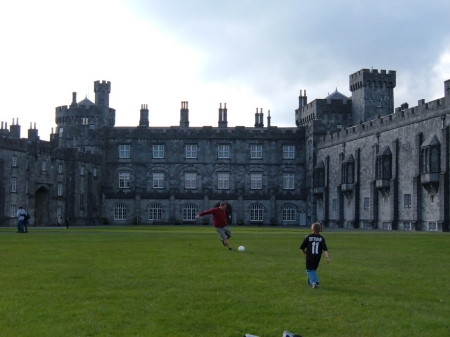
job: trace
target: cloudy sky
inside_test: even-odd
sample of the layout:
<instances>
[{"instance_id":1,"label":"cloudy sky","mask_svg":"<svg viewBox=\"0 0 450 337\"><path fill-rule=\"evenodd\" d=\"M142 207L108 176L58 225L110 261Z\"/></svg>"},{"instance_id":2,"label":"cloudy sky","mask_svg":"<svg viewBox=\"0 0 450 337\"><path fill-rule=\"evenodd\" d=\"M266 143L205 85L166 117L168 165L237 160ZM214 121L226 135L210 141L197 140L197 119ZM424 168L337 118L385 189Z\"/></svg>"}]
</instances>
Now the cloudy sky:
<instances>
[{"instance_id":1,"label":"cloudy sky","mask_svg":"<svg viewBox=\"0 0 450 337\"><path fill-rule=\"evenodd\" d=\"M348 1L260 0L79 0L75 1L55 0L0 1L1 52L0 57L0 120L9 124L18 117L24 138L31 122L36 123L41 139L48 140L54 121L55 106L70 105L74 91L79 101L86 97L94 101L93 82L97 80L111 80L110 106L116 110L116 126L138 126L140 105L147 104L150 111L150 126L179 125L181 101L189 101L190 126L217 125L219 103L228 103L228 125L253 126L256 108L262 108L265 115L271 110L272 126L294 126L294 111L298 105L299 89L307 90L308 101L325 97L336 89L349 97L348 75L363 68L396 70L395 107L406 101L413 107L419 99L433 100L443 96L443 81L450 79L450 0L421 1L409 0Z\"/></svg>"}]
</instances>

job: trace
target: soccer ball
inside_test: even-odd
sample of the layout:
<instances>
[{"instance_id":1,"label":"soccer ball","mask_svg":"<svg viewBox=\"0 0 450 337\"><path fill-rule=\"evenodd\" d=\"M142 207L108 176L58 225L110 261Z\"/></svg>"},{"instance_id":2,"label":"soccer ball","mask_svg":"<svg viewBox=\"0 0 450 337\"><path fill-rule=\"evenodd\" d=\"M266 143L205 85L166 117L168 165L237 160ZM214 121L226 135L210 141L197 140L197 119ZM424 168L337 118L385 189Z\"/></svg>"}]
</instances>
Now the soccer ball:
<instances>
[{"instance_id":1,"label":"soccer ball","mask_svg":"<svg viewBox=\"0 0 450 337\"><path fill-rule=\"evenodd\" d=\"M245 251L245 247L243 246L239 246L238 249L238 251Z\"/></svg>"}]
</instances>

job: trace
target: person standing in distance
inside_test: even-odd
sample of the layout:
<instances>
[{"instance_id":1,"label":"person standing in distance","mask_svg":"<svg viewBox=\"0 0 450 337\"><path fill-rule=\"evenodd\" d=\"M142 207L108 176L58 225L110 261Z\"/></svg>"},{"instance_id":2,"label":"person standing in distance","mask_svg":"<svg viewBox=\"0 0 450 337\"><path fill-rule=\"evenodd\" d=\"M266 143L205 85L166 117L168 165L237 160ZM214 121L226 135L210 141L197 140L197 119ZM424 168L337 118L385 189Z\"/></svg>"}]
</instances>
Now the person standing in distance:
<instances>
[{"instance_id":1,"label":"person standing in distance","mask_svg":"<svg viewBox=\"0 0 450 337\"><path fill-rule=\"evenodd\" d=\"M206 211L200 212L196 217L197 220L200 217L205 215L212 214L213 216L213 224L216 230L219 235L223 245L227 247L230 251L234 251L227 240L231 237L231 232L228 226L228 222L226 210L227 206L227 202L221 202L219 206Z\"/></svg>"},{"instance_id":2,"label":"person standing in distance","mask_svg":"<svg viewBox=\"0 0 450 337\"><path fill-rule=\"evenodd\" d=\"M324 251L327 263L330 262L328 250L324 237L319 234L322 230L322 226L318 223L314 223L311 227L312 233L306 236L301 245L300 248L306 256L306 272L308 280L308 284L313 288L317 288L319 284L319 280L316 271L319 266L320 261L322 253Z\"/></svg>"},{"instance_id":3,"label":"person standing in distance","mask_svg":"<svg viewBox=\"0 0 450 337\"><path fill-rule=\"evenodd\" d=\"M17 229L17 233L25 233L24 230L24 225L25 215L27 215L27 213L24 209L23 206L20 205L16 215L18 220Z\"/></svg>"}]
</instances>

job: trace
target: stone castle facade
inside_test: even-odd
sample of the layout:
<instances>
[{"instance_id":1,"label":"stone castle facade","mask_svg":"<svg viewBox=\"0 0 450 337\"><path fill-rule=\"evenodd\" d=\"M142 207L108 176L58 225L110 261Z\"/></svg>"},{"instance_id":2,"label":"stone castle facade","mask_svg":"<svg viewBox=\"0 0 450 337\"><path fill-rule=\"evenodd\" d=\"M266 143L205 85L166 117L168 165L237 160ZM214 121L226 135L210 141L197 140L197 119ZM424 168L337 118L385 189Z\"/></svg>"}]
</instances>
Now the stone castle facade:
<instances>
[{"instance_id":1,"label":"stone castle facade","mask_svg":"<svg viewBox=\"0 0 450 337\"><path fill-rule=\"evenodd\" d=\"M428 103L420 99L417 106L411 107L406 103L394 109L395 72L363 69L349 76L350 98L337 91L325 98L307 102L306 91L300 91L299 105L295 112L295 126L288 127L271 126L270 111L265 124L263 111L256 109L254 127L228 127L227 106L220 104L218 111L218 126L189 127L189 102L181 102L179 126L155 127L150 125L148 107L142 104L137 127L115 127L115 110L109 107L110 82L98 81L94 82L95 102L85 99L77 102L77 95L73 92L71 105L57 107L55 113L56 128L49 141L40 141L36 127L30 126L27 138L20 138L20 125L16 119L9 128L2 122L0 132L0 201L2 226L16 226L15 211L22 204L31 214L31 225L42 226L55 225L58 217L61 225L136 224L160 224L193 223L198 212L215 206L221 201L229 202L229 220L231 224L284 225L308 225L313 221L320 221L327 227L404 230L449 231L449 126L446 117L450 112L450 80L444 82L444 97Z\"/></svg>"}]
</instances>

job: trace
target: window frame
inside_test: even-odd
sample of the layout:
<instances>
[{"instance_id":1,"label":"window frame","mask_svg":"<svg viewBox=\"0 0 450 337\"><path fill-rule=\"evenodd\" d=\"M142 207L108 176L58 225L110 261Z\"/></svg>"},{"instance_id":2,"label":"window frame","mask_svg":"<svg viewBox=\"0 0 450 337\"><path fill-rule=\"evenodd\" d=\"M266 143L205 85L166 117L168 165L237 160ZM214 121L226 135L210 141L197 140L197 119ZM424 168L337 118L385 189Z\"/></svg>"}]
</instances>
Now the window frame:
<instances>
[{"instance_id":1,"label":"window frame","mask_svg":"<svg viewBox=\"0 0 450 337\"><path fill-rule=\"evenodd\" d=\"M251 158L252 159L262 159L263 157L262 149L262 145L259 145L255 144L250 146Z\"/></svg>"},{"instance_id":2,"label":"window frame","mask_svg":"<svg viewBox=\"0 0 450 337\"><path fill-rule=\"evenodd\" d=\"M131 156L131 145L129 144L119 144L119 158L122 159L129 159Z\"/></svg>"}]
</instances>

